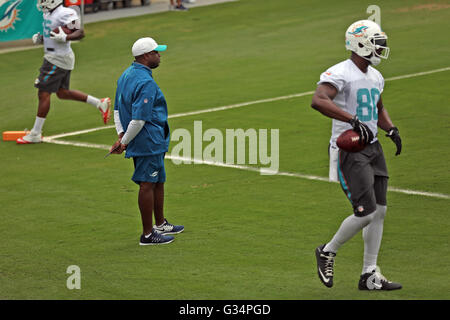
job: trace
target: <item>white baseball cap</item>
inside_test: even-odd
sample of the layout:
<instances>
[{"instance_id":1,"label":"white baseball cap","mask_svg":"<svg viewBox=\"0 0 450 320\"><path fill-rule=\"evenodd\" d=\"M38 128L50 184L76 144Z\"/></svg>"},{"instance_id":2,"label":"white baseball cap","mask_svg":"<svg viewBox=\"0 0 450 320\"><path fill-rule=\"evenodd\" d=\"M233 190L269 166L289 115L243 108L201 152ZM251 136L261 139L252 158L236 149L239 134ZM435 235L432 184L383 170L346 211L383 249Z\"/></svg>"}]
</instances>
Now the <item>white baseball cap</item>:
<instances>
[{"instance_id":1,"label":"white baseball cap","mask_svg":"<svg viewBox=\"0 0 450 320\"><path fill-rule=\"evenodd\" d=\"M154 39L149 37L144 37L146 38L141 38L139 39L133 44L132 49L132 53L134 57L136 57L152 51L164 51L167 49L167 45L158 45Z\"/></svg>"}]
</instances>

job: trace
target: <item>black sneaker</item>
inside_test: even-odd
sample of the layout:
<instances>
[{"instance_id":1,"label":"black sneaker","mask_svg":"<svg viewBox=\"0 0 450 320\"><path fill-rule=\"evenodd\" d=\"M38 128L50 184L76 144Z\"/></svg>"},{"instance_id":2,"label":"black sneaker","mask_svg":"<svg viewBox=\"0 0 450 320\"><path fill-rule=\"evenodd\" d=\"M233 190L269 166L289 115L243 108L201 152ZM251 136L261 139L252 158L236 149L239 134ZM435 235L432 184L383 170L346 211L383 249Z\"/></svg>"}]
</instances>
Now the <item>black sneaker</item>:
<instances>
[{"instance_id":1,"label":"black sneaker","mask_svg":"<svg viewBox=\"0 0 450 320\"><path fill-rule=\"evenodd\" d=\"M172 236L167 236L160 234L154 230L153 230L149 237L145 237L144 235L141 235L139 244L143 246L146 245L158 245L171 243L174 239L174 237Z\"/></svg>"},{"instance_id":2,"label":"black sneaker","mask_svg":"<svg viewBox=\"0 0 450 320\"><path fill-rule=\"evenodd\" d=\"M316 248L315 252L316 256L318 273L320 279L324 285L330 288L333 286L334 261L336 254L331 252L324 252L323 249L325 246L325 244Z\"/></svg>"},{"instance_id":3,"label":"black sneaker","mask_svg":"<svg viewBox=\"0 0 450 320\"><path fill-rule=\"evenodd\" d=\"M164 223L162 226L158 227L155 225L153 227L153 231L163 235L170 234L176 234L180 233L184 231L184 226L180 225L175 225L171 224L166 220L168 219L164 219L165 222Z\"/></svg>"},{"instance_id":4,"label":"black sneaker","mask_svg":"<svg viewBox=\"0 0 450 320\"><path fill-rule=\"evenodd\" d=\"M189 9L185 7L181 4L179 6L175 6L174 9L176 11L186 11Z\"/></svg>"},{"instance_id":5,"label":"black sneaker","mask_svg":"<svg viewBox=\"0 0 450 320\"><path fill-rule=\"evenodd\" d=\"M358 286L359 290L394 290L401 289L402 285L398 283L392 282L388 280L383 276L378 268L372 272L362 274L360 278Z\"/></svg>"}]
</instances>

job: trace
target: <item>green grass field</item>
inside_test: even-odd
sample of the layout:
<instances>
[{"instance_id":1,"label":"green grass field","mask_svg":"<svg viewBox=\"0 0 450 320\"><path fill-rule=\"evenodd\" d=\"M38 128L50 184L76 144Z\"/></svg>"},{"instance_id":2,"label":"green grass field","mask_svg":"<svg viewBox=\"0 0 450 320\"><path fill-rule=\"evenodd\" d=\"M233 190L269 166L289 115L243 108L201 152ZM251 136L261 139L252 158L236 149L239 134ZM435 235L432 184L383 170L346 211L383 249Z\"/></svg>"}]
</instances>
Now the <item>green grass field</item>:
<instances>
[{"instance_id":1,"label":"green grass field","mask_svg":"<svg viewBox=\"0 0 450 320\"><path fill-rule=\"evenodd\" d=\"M186 230L168 246L142 247L138 245L141 225L137 202L138 187L130 180L133 170L131 161L119 156L104 157L107 150L45 143L38 145L19 146L12 142L0 142L0 299L389 299L449 299L449 199L389 192L383 240L378 263L388 278L402 283L404 289L393 292L361 292L356 288L362 266L363 244L360 233L341 248L336 260L335 287L326 289L317 278L314 249L331 238L343 219L351 213L351 207L337 184L279 175L266 176L250 171L204 165L176 165L166 159L167 176L165 206L166 217L173 223L185 225ZM99 97L114 97L116 80L131 61L131 46L138 37L151 36L168 47L153 75L167 98L170 115L314 90L321 71L349 57L343 42L344 31L355 20L367 18L366 7L374 2L341 1L241 0L236 2L192 9L187 13L171 12L86 25L86 39L72 45L78 60L71 79L71 87ZM390 187L450 195L449 70L431 74L386 82L382 101L403 136L403 153L394 158L395 146L388 138L381 137L390 174ZM240 108L170 119L171 130L182 128L192 129L194 120L203 120L203 128L280 129L280 171L326 177L328 173L327 150L331 121L310 108L311 95L301 97L252 105ZM450 45L441 32L450 28L450 9L447 1L376 1L381 8L382 25L389 37L391 56L378 67L386 78L449 67ZM37 106L37 93L33 85L42 61L42 48L0 55L0 131L32 128ZM45 136L102 126L100 113L87 104L59 100L53 97L51 110L44 127ZM108 129L62 139L108 145L116 141L115 129ZM68 290L66 268L77 264L81 269L81 290Z\"/></svg>"}]
</instances>

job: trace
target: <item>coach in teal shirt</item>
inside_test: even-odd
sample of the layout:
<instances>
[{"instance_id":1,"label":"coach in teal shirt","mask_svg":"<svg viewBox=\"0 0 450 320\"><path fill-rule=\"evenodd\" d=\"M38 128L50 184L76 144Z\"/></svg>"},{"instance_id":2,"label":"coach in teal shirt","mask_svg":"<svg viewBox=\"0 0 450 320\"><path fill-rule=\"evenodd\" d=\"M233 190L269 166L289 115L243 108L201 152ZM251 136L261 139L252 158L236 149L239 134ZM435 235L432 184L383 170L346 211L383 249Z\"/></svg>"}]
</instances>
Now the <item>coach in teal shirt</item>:
<instances>
[{"instance_id":1,"label":"coach in teal shirt","mask_svg":"<svg viewBox=\"0 0 450 320\"><path fill-rule=\"evenodd\" d=\"M126 69L118 80L115 100L114 119L119 139L110 149L111 153L121 154L126 149L125 158L133 158L135 171L131 179L140 186L138 198L138 203L141 214L143 229L143 233L140 238L139 245L151 245L169 243L173 241L175 237L167 235L183 232L184 227L170 224L164 217L163 209L164 197L164 184L166 180L164 161L165 154L168 150L170 136L168 122L167 104L164 96L154 80L151 71L160 65L160 51L165 51L167 47L163 45L159 45L151 38L141 38L136 41L131 49L135 60L131 66ZM156 224L152 223L153 211Z\"/></svg>"},{"instance_id":2,"label":"coach in teal shirt","mask_svg":"<svg viewBox=\"0 0 450 320\"><path fill-rule=\"evenodd\" d=\"M124 71L117 83L115 110L119 110L120 122L125 132L132 119L145 121L144 127L139 132L134 139L130 141L126 150L126 157L146 156L167 153L170 139L169 133L167 104L164 95L152 77L152 71L149 67L134 61L131 66Z\"/></svg>"}]
</instances>

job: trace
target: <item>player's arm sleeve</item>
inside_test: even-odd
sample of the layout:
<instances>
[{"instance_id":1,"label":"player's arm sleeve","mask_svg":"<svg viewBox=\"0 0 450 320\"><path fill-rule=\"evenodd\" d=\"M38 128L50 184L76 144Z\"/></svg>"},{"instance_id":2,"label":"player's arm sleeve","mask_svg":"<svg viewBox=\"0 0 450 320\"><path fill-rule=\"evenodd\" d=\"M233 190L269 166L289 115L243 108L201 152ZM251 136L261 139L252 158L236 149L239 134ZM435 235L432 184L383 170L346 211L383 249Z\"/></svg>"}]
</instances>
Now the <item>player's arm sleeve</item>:
<instances>
[{"instance_id":1,"label":"player's arm sleeve","mask_svg":"<svg viewBox=\"0 0 450 320\"><path fill-rule=\"evenodd\" d=\"M135 138L140 131L141 131L145 124L145 120L131 120L129 124L126 131L121 140L122 145L123 144L129 144L129 142Z\"/></svg>"},{"instance_id":2,"label":"player's arm sleeve","mask_svg":"<svg viewBox=\"0 0 450 320\"><path fill-rule=\"evenodd\" d=\"M119 106L121 103L121 97L120 90L116 90L114 108L114 121L117 134L119 135L124 132L124 130L120 120Z\"/></svg>"},{"instance_id":3,"label":"player's arm sleeve","mask_svg":"<svg viewBox=\"0 0 450 320\"><path fill-rule=\"evenodd\" d=\"M133 98L132 109L132 120L138 120L151 121L152 117L153 106L156 98L157 90L156 85L150 81L145 81L138 86L136 90Z\"/></svg>"},{"instance_id":4,"label":"player's arm sleeve","mask_svg":"<svg viewBox=\"0 0 450 320\"><path fill-rule=\"evenodd\" d=\"M329 83L332 85L340 92L342 91L345 85L345 80L343 75L342 72L337 71L332 68L320 74L320 79L318 83L317 82L318 85L324 83Z\"/></svg>"},{"instance_id":5,"label":"player's arm sleeve","mask_svg":"<svg viewBox=\"0 0 450 320\"><path fill-rule=\"evenodd\" d=\"M119 135L124 132L124 130L120 120L119 110L114 110L114 121L117 134Z\"/></svg>"}]
</instances>

